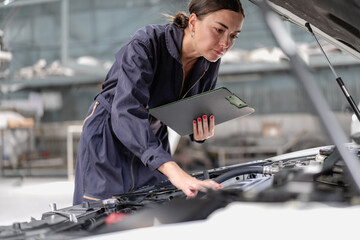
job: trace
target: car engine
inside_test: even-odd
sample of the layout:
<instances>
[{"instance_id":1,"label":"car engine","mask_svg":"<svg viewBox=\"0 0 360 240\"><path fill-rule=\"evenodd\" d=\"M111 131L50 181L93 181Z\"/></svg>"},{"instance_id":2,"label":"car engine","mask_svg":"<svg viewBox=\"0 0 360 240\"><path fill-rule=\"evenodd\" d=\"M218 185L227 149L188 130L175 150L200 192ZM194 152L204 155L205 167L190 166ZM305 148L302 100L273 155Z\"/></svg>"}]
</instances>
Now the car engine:
<instances>
[{"instance_id":1,"label":"car engine","mask_svg":"<svg viewBox=\"0 0 360 240\"><path fill-rule=\"evenodd\" d=\"M282 155L272 158L227 166L194 173L192 175L199 179L213 179L224 187L219 190L209 190L205 192L200 192L195 198L187 199L183 192L175 188L168 180L156 185L143 187L127 194L116 195L100 202L83 202L82 204L61 209L57 209L55 204L50 204L51 210L43 214L40 220L33 219L29 222L18 222L11 225L0 227L0 239L74 239L89 236L172 223L178 223L206 219L216 210L220 210L233 202L283 203L291 201L296 201L305 203L316 202L344 207L349 207L358 203L358 194L354 188L352 181L348 178L347 170L339 154L334 146L326 146ZM354 144L348 144L347 148L353 153L359 156L359 146Z\"/></svg>"}]
</instances>

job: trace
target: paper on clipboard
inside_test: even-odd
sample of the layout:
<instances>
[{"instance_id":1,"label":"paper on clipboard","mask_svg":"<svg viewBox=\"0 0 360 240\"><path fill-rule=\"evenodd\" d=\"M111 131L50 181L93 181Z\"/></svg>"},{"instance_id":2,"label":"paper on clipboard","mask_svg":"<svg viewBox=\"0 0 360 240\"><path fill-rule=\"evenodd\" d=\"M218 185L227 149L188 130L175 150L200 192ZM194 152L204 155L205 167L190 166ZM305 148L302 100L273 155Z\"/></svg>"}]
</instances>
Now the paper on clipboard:
<instances>
[{"instance_id":1,"label":"paper on clipboard","mask_svg":"<svg viewBox=\"0 0 360 240\"><path fill-rule=\"evenodd\" d=\"M191 97L187 98L154 108L150 109L149 113L161 121L180 135L182 136L191 134L193 131L193 120L204 115L215 115L215 124L217 125L233 119L248 115L254 112L255 110L247 105L244 101L231 92L226 87L222 87L210 91L195 95Z\"/></svg>"}]
</instances>

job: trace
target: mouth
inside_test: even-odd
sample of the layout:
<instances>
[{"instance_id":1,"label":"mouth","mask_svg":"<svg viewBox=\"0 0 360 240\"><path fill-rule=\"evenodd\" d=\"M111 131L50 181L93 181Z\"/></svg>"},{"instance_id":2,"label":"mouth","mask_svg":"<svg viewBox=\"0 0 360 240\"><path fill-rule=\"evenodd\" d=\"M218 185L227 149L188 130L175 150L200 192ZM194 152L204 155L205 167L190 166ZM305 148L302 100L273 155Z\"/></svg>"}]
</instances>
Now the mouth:
<instances>
[{"instance_id":1,"label":"mouth","mask_svg":"<svg viewBox=\"0 0 360 240\"><path fill-rule=\"evenodd\" d=\"M224 55L224 51L220 50L214 50L216 49L213 50L216 55L220 56Z\"/></svg>"}]
</instances>

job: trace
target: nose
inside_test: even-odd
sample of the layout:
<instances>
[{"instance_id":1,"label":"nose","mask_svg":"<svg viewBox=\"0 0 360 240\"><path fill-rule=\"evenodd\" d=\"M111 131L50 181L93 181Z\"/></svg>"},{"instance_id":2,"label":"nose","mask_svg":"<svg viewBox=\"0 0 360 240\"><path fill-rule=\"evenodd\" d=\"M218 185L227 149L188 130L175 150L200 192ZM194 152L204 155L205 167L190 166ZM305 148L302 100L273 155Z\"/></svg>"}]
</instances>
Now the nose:
<instances>
[{"instance_id":1,"label":"nose","mask_svg":"<svg viewBox=\"0 0 360 240\"><path fill-rule=\"evenodd\" d=\"M220 46L225 49L229 48L230 44L230 37L225 34L221 37L220 42Z\"/></svg>"}]
</instances>

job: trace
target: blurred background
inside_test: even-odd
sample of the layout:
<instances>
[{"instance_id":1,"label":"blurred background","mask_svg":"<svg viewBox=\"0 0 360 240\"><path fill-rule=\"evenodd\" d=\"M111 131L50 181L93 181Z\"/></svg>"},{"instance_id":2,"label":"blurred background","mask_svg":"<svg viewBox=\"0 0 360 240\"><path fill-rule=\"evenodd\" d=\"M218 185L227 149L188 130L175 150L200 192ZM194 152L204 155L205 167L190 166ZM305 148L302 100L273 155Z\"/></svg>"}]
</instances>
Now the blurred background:
<instances>
[{"instance_id":1,"label":"blurred background","mask_svg":"<svg viewBox=\"0 0 360 240\"><path fill-rule=\"evenodd\" d=\"M15 186L25 186L25 180L42 179L46 182L72 181L77 149L82 122L95 95L99 92L102 83L114 59L114 53L122 47L136 30L147 24L163 24L169 21L163 14L173 15L180 11L187 11L188 1L172 0L0 0L0 131L1 135L0 182ZM194 171L261 159L296 150L330 144L300 86L292 75L286 58L276 45L265 25L259 9L250 2L243 0L246 17L242 31L233 49L223 57L217 87L226 86L256 111L251 115L216 126L215 136L203 144L191 143L187 137L172 135L173 157L185 170ZM293 37L303 58L310 68L329 104L349 138L351 134L352 113L324 57L310 33L284 21L287 30ZM360 100L360 66L359 61L319 39L336 70L356 102ZM72 185L67 184L67 202L71 204ZM55 201L65 194L60 191L59 195L54 196ZM0 209L4 209L6 205L2 201ZM13 191L9 188L5 193Z\"/></svg>"}]
</instances>

